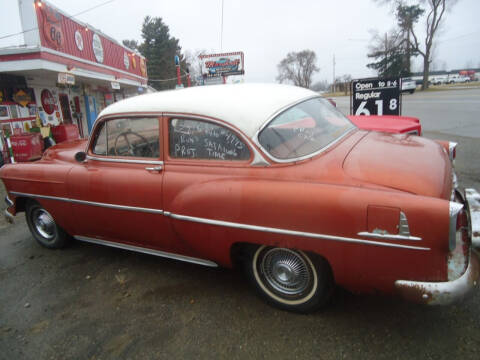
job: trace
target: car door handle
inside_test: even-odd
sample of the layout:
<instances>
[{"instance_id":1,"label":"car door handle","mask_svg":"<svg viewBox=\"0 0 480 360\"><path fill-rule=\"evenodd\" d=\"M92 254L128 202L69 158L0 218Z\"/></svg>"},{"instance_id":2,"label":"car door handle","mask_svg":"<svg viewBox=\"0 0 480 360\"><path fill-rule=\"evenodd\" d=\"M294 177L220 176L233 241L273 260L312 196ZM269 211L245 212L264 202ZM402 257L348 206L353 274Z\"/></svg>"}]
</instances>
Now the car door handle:
<instances>
[{"instance_id":1,"label":"car door handle","mask_svg":"<svg viewBox=\"0 0 480 360\"><path fill-rule=\"evenodd\" d=\"M163 168L160 164L159 166L151 167L146 167L145 170L150 171L157 171L159 172L163 170Z\"/></svg>"}]
</instances>

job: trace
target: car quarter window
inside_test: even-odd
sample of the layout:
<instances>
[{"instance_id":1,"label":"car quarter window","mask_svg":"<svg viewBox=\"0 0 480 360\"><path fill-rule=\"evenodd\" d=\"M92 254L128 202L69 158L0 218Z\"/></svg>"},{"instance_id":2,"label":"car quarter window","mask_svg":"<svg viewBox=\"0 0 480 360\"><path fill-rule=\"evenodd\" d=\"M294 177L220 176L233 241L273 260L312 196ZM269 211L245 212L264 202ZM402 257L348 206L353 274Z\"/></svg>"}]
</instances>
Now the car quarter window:
<instances>
[{"instance_id":1,"label":"car quarter window","mask_svg":"<svg viewBox=\"0 0 480 360\"><path fill-rule=\"evenodd\" d=\"M92 152L98 155L130 157L158 158L160 146L159 141L159 122L158 118L119 118L108 120L102 124L96 135Z\"/></svg>"},{"instance_id":2,"label":"car quarter window","mask_svg":"<svg viewBox=\"0 0 480 360\"><path fill-rule=\"evenodd\" d=\"M223 126L207 121L192 119L179 119L175 118L169 120L169 153L172 158L192 159L215 160L244 161L250 159L250 150L243 140L231 130Z\"/></svg>"}]
</instances>

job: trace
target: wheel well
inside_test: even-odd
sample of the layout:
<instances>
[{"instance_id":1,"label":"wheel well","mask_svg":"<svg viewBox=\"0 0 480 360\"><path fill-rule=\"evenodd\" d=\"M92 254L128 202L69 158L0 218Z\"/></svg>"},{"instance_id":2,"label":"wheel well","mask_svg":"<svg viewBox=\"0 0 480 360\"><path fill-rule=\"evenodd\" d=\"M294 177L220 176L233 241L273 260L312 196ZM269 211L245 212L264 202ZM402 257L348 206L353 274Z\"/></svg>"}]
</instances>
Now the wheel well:
<instances>
[{"instance_id":1,"label":"wheel well","mask_svg":"<svg viewBox=\"0 0 480 360\"><path fill-rule=\"evenodd\" d=\"M26 206L29 201L34 201L33 199L26 197L17 197L15 200L15 209L16 213L23 212L27 211L26 210Z\"/></svg>"}]
</instances>

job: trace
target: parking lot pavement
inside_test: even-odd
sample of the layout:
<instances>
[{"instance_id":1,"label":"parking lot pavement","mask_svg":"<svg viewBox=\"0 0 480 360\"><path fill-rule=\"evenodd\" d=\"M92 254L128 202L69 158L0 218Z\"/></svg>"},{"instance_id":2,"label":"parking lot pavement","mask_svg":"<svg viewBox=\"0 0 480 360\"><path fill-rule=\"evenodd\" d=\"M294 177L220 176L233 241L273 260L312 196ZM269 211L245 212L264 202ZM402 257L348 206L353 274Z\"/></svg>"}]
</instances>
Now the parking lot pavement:
<instances>
[{"instance_id":1,"label":"parking lot pavement","mask_svg":"<svg viewBox=\"0 0 480 360\"><path fill-rule=\"evenodd\" d=\"M382 296L357 296L337 288L333 301L325 310L307 316L288 313L271 308L254 295L240 272L221 269L214 269L96 245L75 242L65 250L48 250L37 245L29 233L23 216L17 216L15 224L0 228L0 359L183 359L197 358L262 359L478 359L480 347L480 293L478 289L464 301L449 307L425 307ZM457 139L460 144L456 167L462 185L480 188L478 162L480 148L476 137L467 137L429 130L424 134L429 137Z\"/></svg>"}]
</instances>

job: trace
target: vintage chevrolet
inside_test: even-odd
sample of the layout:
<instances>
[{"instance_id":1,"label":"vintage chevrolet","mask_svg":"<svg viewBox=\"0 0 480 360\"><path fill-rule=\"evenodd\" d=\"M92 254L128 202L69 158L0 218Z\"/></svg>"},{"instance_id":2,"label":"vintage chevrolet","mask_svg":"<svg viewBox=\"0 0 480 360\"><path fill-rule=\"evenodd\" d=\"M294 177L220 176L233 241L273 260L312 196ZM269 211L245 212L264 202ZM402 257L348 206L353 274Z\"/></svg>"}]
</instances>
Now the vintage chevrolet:
<instances>
[{"instance_id":1,"label":"vintage chevrolet","mask_svg":"<svg viewBox=\"0 0 480 360\"><path fill-rule=\"evenodd\" d=\"M8 191L6 216L11 219L16 213L24 211L31 234L42 246L59 249L73 239L211 266L242 266L254 287L266 301L283 309L299 312L310 312L327 303L335 284L356 292L379 292L397 294L411 301L429 304L449 304L464 297L476 284L479 276L479 261L474 249L480 245L480 196L474 189L458 190L453 166L455 143L434 141L410 134L392 134L360 130L326 100L310 90L284 85L241 84L191 88L144 95L120 101L106 108L98 117L89 139L63 143L48 149L38 162L6 165L0 169L0 176Z\"/></svg>"}]
</instances>

